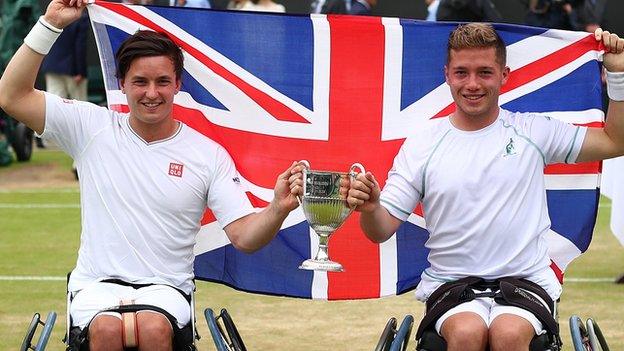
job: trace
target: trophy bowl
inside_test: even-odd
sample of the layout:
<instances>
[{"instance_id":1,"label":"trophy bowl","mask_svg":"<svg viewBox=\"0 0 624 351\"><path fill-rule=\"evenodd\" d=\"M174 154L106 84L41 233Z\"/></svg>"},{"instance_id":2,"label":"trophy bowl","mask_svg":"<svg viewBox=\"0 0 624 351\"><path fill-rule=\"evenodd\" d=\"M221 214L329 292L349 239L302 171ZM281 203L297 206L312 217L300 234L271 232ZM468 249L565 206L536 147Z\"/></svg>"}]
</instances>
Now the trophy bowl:
<instances>
[{"instance_id":1,"label":"trophy bowl","mask_svg":"<svg viewBox=\"0 0 624 351\"><path fill-rule=\"evenodd\" d=\"M357 168L361 172L365 172L364 167L357 162L352 165L348 173L325 171L311 170L308 161L303 160L299 162L304 165L303 176L303 194L299 200L306 218L310 226L319 237L319 244L317 253L314 259L305 260L299 267L301 269L339 272L344 270L340 263L330 260L328 253L328 246L329 238L344 222L353 210L347 204L345 195L340 194L340 180L349 177L355 177Z\"/></svg>"}]
</instances>

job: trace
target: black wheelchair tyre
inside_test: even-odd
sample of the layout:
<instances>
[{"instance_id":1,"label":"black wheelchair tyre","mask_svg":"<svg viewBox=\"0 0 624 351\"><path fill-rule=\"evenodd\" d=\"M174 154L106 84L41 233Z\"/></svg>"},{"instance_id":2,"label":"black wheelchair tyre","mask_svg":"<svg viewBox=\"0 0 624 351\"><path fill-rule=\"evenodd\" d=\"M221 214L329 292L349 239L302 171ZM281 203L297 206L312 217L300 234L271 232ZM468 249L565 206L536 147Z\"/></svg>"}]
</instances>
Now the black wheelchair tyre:
<instances>
[{"instance_id":1,"label":"black wheelchair tyre","mask_svg":"<svg viewBox=\"0 0 624 351\"><path fill-rule=\"evenodd\" d=\"M597 350L610 351L609 347L603 334L601 330L596 321L591 318L589 318L586 323L587 331L590 344L592 350Z\"/></svg>"},{"instance_id":2,"label":"black wheelchair tyre","mask_svg":"<svg viewBox=\"0 0 624 351\"><path fill-rule=\"evenodd\" d=\"M31 343L33 338L40 319L40 315L39 313L35 313L30 323L23 341L19 350L22 351L26 351L30 349Z\"/></svg>"},{"instance_id":3,"label":"black wheelchair tyre","mask_svg":"<svg viewBox=\"0 0 624 351\"><path fill-rule=\"evenodd\" d=\"M11 135L11 145L16 155L17 161L24 162L30 160L32 155L33 143L33 131L21 122L16 124L14 129Z\"/></svg>"},{"instance_id":4,"label":"black wheelchair tyre","mask_svg":"<svg viewBox=\"0 0 624 351\"><path fill-rule=\"evenodd\" d=\"M375 351L388 351L391 345L394 338L394 334L396 329L397 321L395 317L391 317L387 322L383 330L379 340L375 348Z\"/></svg>"},{"instance_id":5,"label":"black wheelchair tyre","mask_svg":"<svg viewBox=\"0 0 624 351\"><path fill-rule=\"evenodd\" d=\"M243 341L231 317L226 309L221 309L221 317L223 321L226 331L230 339L231 345L234 351L247 351Z\"/></svg>"}]
</instances>

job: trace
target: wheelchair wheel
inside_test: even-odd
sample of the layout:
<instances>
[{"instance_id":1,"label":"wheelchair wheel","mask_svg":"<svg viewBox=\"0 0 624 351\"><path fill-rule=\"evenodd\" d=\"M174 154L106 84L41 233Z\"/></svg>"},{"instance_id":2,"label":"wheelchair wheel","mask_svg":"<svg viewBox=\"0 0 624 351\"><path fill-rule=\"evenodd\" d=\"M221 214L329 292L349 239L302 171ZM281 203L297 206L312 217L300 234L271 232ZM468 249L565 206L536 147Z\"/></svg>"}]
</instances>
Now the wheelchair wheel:
<instances>
[{"instance_id":1,"label":"wheelchair wheel","mask_svg":"<svg viewBox=\"0 0 624 351\"><path fill-rule=\"evenodd\" d=\"M394 340L391 345L390 351L405 351L408 345L414 320L413 316L407 314L404 318L395 336Z\"/></svg>"},{"instance_id":2,"label":"wheelchair wheel","mask_svg":"<svg viewBox=\"0 0 624 351\"><path fill-rule=\"evenodd\" d=\"M52 331L54 325L56 320L56 312L49 312L46 318L45 322L41 320L39 313L35 313L27 330L26 336L25 337L20 348L20 351L34 350L37 351L44 351ZM39 337L37 344L33 347L32 342L37 328L40 324L44 326Z\"/></svg>"},{"instance_id":3,"label":"wheelchair wheel","mask_svg":"<svg viewBox=\"0 0 624 351\"><path fill-rule=\"evenodd\" d=\"M595 351L598 350L606 351L610 351L610 350L602 332L597 323L591 318L589 318L586 323L587 331L591 348Z\"/></svg>"},{"instance_id":4,"label":"wheelchair wheel","mask_svg":"<svg viewBox=\"0 0 624 351\"><path fill-rule=\"evenodd\" d=\"M234 351L247 351L242 339L231 317L226 309L222 309L220 316L222 318L225 328L230 340L230 345Z\"/></svg>"},{"instance_id":5,"label":"wheelchair wheel","mask_svg":"<svg viewBox=\"0 0 624 351\"><path fill-rule=\"evenodd\" d=\"M222 330L218 324L213 311L211 308L206 308L204 312L205 317L208 325L209 330L213 339L217 351L228 351L228 347L227 347L224 339Z\"/></svg>"},{"instance_id":6,"label":"wheelchair wheel","mask_svg":"<svg viewBox=\"0 0 624 351\"><path fill-rule=\"evenodd\" d=\"M27 332L20 348L20 351L26 351L30 349L32 339L33 339L35 332L40 320L40 315L39 313L35 313L33 317L27 330Z\"/></svg>"},{"instance_id":7,"label":"wheelchair wheel","mask_svg":"<svg viewBox=\"0 0 624 351\"><path fill-rule=\"evenodd\" d=\"M391 345L394 338L397 322L396 317L391 317L387 322L383 330L380 338L374 350L377 351L388 351Z\"/></svg>"},{"instance_id":8,"label":"wheelchair wheel","mask_svg":"<svg viewBox=\"0 0 624 351\"><path fill-rule=\"evenodd\" d=\"M586 329L581 319L576 315L571 315L569 322L573 346L575 351L589 351L593 350L590 344L589 337Z\"/></svg>"}]
</instances>

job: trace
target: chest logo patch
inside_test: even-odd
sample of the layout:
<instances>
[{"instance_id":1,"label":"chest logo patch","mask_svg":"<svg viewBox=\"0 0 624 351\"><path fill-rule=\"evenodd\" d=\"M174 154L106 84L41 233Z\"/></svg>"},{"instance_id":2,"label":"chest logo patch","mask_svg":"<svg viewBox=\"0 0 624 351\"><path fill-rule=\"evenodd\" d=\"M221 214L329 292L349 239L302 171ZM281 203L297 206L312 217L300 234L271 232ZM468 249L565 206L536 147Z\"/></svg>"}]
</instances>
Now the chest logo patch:
<instances>
[{"instance_id":1,"label":"chest logo patch","mask_svg":"<svg viewBox=\"0 0 624 351\"><path fill-rule=\"evenodd\" d=\"M516 149L513 138L511 138L505 147L505 149L503 155L503 157L506 157L516 155L518 154L518 151Z\"/></svg>"},{"instance_id":2,"label":"chest logo patch","mask_svg":"<svg viewBox=\"0 0 624 351\"><path fill-rule=\"evenodd\" d=\"M183 167L185 167L181 164L174 163L170 163L169 167L169 171L168 174L172 176L181 177L182 177L183 171Z\"/></svg>"}]
</instances>

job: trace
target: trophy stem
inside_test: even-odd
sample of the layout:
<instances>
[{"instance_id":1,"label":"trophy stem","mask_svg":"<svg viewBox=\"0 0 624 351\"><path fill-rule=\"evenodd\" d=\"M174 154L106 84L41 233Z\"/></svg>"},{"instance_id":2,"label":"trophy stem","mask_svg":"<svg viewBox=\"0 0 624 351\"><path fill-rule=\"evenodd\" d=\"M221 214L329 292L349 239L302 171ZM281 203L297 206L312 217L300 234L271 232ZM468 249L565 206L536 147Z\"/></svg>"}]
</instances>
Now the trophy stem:
<instances>
[{"instance_id":1,"label":"trophy stem","mask_svg":"<svg viewBox=\"0 0 624 351\"><path fill-rule=\"evenodd\" d=\"M316 261L329 261L328 248L328 246L329 234L325 233L318 233L319 237L319 241L318 250L317 254L315 258Z\"/></svg>"},{"instance_id":2,"label":"trophy stem","mask_svg":"<svg viewBox=\"0 0 624 351\"><path fill-rule=\"evenodd\" d=\"M307 270L314 270L327 271L340 272L344 271L343 267L340 263L329 260L328 249L328 241L331 233L317 232L319 239L318 251L314 259L309 259L303 262L299 268Z\"/></svg>"}]
</instances>

